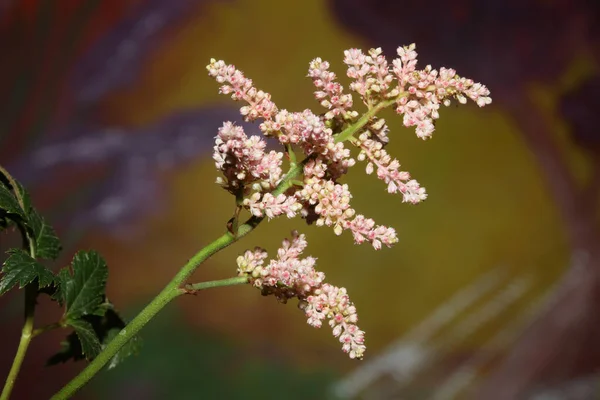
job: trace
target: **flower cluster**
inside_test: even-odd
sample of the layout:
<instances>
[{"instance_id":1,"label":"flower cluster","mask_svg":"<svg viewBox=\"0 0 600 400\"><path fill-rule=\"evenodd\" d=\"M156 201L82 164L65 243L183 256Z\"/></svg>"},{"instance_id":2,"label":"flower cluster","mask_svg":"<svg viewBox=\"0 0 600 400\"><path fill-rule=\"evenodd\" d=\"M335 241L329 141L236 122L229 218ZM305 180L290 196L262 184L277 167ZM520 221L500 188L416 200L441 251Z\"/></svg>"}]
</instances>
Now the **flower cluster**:
<instances>
[{"instance_id":1,"label":"flower cluster","mask_svg":"<svg viewBox=\"0 0 600 400\"><path fill-rule=\"evenodd\" d=\"M282 147L282 152L265 152L266 142L255 136L247 137L242 128L227 122L219 131L216 141L214 156L217 168L225 175L217 181L227 190L243 197L241 204L255 216L271 218L282 215L292 218L299 213L308 221L331 227L338 236L345 230L351 231L356 243L370 242L376 250L385 245L389 246L398 241L394 229L379 225L355 211L350 204L351 194L348 186L338 182L356 162L346 145L350 144L358 148L357 161L366 161L366 173L375 175L385 183L388 192L401 194L404 202L416 204L428 198L426 191L408 172L400 170L400 163L385 150L389 137L386 122L375 114L383 109L391 106L402 116L405 127L415 127L417 136L424 139L431 137L441 104L448 106L452 98L463 104L469 97L481 107L490 104L489 90L483 85L458 76L453 69L442 68L438 71L430 66L417 70L417 54L413 45L397 48L398 57L389 64L380 49L370 49L366 55L359 48L344 51L344 63L348 66L347 76L352 79L350 89L357 93L368 110L361 119L354 107L352 95L345 92L326 62L317 57L310 63L308 73L316 88L315 97L327 111L320 116L307 109L301 112L291 112L277 107L269 94L254 87L253 82L233 66L213 59L207 67L209 74L221 84L220 92L246 103L240 111L246 121L262 120L259 127L264 136L276 139ZM290 170L285 176L282 171L284 156L290 159ZM303 152L302 170L298 168L295 151Z\"/></svg>"},{"instance_id":2,"label":"flower cluster","mask_svg":"<svg viewBox=\"0 0 600 400\"><path fill-rule=\"evenodd\" d=\"M314 92L316 98L322 106L330 110L324 116L326 120L330 120L336 117L341 117L346 120L352 120L358 118L358 112L351 109L353 104L352 95L343 93L343 87L337 82L335 73L329 71L329 63L320 58L316 58L310 63L308 76L312 79L315 86L318 90Z\"/></svg>"},{"instance_id":3,"label":"flower cluster","mask_svg":"<svg viewBox=\"0 0 600 400\"><path fill-rule=\"evenodd\" d=\"M366 174L372 174L376 165L377 169L377 177L383 181L388 185L387 189L389 193L401 193L403 196L403 202L408 202L416 204L426 199L427 195L424 188L420 187L419 183L411 178L409 173L404 171L399 171L400 164L396 159L392 159L383 147L384 143L382 141L372 137L371 133L363 132L355 142L361 149L357 159L361 161L367 159L369 160L366 167Z\"/></svg>"},{"instance_id":4,"label":"flower cluster","mask_svg":"<svg viewBox=\"0 0 600 400\"><path fill-rule=\"evenodd\" d=\"M443 68L438 71L430 66L417 70L417 54L413 45L397 48L398 57L389 64L380 49L370 49L366 55L359 48L344 51L348 77L352 79L350 89L358 95L368 110L361 116L355 109L352 95L345 92L326 62L316 57L309 65L308 76L316 87L315 98L328 111L318 115L307 109L300 112L291 112L277 107L269 94L254 87L253 82L232 65L212 59L206 70L221 84L220 92L245 103L239 110L246 121L261 120L259 127L264 137L275 139L283 150L266 152L266 140L256 136L248 137L242 129L227 121L218 132L213 156L217 167L223 175L216 181L236 196L237 203L249 211L254 217L270 219L282 215L291 218L299 214L309 223L331 227L337 236L346 230L351 232L357 244L368 242L376 249L396 243L398 239L394 229L381 225L359 213L351 205L352 196L348 185L338 182L355 163L347 143L358 148L357 160L366 162L366 171L384 182L388 192L401 194L404 202L416 204L428 198L425 189L405 171L400 170L400 163L385 150L389 137L389 129L384 120L376 114L387 107L394 107L406 127L415 127L417 136L423 139L431 138L441 104L448 106L452 98L464 104L468 97L482 107L491 103L488 88L458 75L455 70ZM266 295L274 295L281 303L297 297L310 325L320 327L326 318L350 358L362 358L364 351L364 332L357 327L356 311L345 290L324 282L324 274L315 270L315 258L299 258L306 246L305 236L294 233L291 241L285 240L276 258L264 265L268 254L258 247L237 258L238 274L246 277ZM289 159L289 171L283 174L283 161ZM301 151L304 158L298 161L296 151Z\"/></svg>"},{"instance_id":5,"label":"flower cluster","mask_svg":"<svg viewBox=\"0 0 600 400\"><path fill-rule=\"evenodd\" d=\"M243 106L240 111L246 121L253 121L259 118L270 119L277 111L277 107L271 100L271 95L255 88L251 79L246 78L242 72L238 70L232 65L226 65L224 61L217 61L213 59L207 67L210 75L215 78L218 83L223 84L220 89L220 93L225 94L231 94L231 98L236 101L240 100L248 103L248 106Z\"/></svg>"},{"instance_id":6,"label":"flower cluster","mask_svg":"<svg viewBox=\"0 0 600 400\"><path fill-rule=\"evenodd\" d=\"M360 330L356 324L358 320L355 307L349 298L345 288L340 288L324 282L325 274L314 269L316 259L311 257L299 258L307 245L304 235L299 235L293 231L291 241L287 239L283 241L282 247L278 251L277 259L273 259L265 266L267 253L259 248L247 251L237 259L238 269L238 276L248 276L253 286L259 288L264 295L273 295L280 301L285 303L292 298L298 298L300 308L304 311L309 325L319 328L324 320L328 319L334 335L342 344L342 350L352 358L361 359L366 348L364 344L364 332Z\"/></svg>"},{"instance_id":7,"label":"flower cluster","mask_svg":"<svg viewBox=\"0 0 600 400\"><path fill-rule=\"evenodd\" d=\"M282 154L275 151L265 153L266 142L257 136L248 137L242 128L234 125L230 122L225 122L223 127L219 129L214 148L213 158L216 166L223 174L226 179L218 178L217 182L233 193L247 185L253 185L257 188L271 189L275 188L281 177Z\"/></svg>"},{"instance_id":8,"label":"flower cluster","mask_svg":"<svg viewBox=\"0 0 600 400\"><path fill-rule=\"evenodd\" d=\"M383 226L375 226L375 222L371 219L366 218L362 215L356 215L356 211L350 206L350 200L352 196L346 184L342 185L315 176L305 179L305 186L295 194L304 205L303 215L314 214L313 218L318 226L326 226L333 227L335 234L339 235L345 230L351 231L357 244L369 241L377 251L384 244L389 247L398 241L395 229Z\"/></svg>"},{"instance_id":9,"label":"flower cluster","mask_svg":"<svg viewBox=\"0 0 600 400\"><path fill-rule=\"evenodd\" d=\"M369 55L364 55L362 51L358 49L351 49L344 52L344 63L348 65L347 76L355 80L350 85L351 89L355 91L362 97L365 104L372 105L382 98L390 98L398 95L397 89L391 90L394 78L390 73L387 61L383 55L381 49L369 49Z\"/></svg>"}]
</instances>

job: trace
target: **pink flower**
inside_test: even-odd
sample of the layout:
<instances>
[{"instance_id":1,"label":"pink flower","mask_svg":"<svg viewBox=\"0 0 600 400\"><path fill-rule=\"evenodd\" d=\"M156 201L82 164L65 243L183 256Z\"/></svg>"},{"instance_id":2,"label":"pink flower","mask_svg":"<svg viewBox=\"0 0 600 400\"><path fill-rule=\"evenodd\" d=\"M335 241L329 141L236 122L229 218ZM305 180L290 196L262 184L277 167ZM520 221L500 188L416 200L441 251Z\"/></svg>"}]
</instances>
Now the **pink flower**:
<instances>
[{"instance_id":1,"label":"pink flower","mask_svg":"<svg viewBox=\"0 0 600 400\"><path fill-rule=\"evenodd\" d=\"M330 226L338 236L345 230L351 230L356 243L370 242L376 250L393 244L398 240L394 229L375 224L372 220L360 215L350 206L351 193L348 185L338 183L356 162L345 143L349 142L359 148L358 161L366 161L366 174L375 172L377 177L385 183L388 193L402 193L403 202L415 204L427 199L427 192L408 172L400 170L400 163L384 149L389 140L389 129L384 120L377 116L377 112L387 107L393 107L401 115L405 126L414 127L418 138L426 139L432 136L441 105L449 105L452 98L464 104L469 98L482 107L491 103L490 92L485 86L472 80L458 76L455 70L443 67L437 70L428 65L423 69L417 69L417 54L415 44L397 48L397 58L388 63L380 48L370 49L365 55L359 48L344 51L344 62L347 66L347 74L352 80L349 88L359 94L368 111L361 118L355 109L352 96L344 92L328 62L317 57L309 63L308 74L316 88L315 97L327 111L320 116L307 109L301 112L290 112L276 107L269 94L255 88L251 80L233 66L213 59L207 67L209 74L222 84L220 92L249 103L240 109L245 119L251 121L261 118L260 129L265 136L275 139L282 145L291 164L298 163L296 151L304 153L304 176L295 176L293 181L284 180L282 169L283 152L272 151L266 154L266 141L255 136L247 137L242 129L227 123L220 129L216 141L214 157L217 168L223 172L224 177L217 180L225 189L243 198L242 203L254 216L271 218L285 214L290 218L300 212L307 222ZM276 196L271 193L281 181L286 182L285 192Z\"/></svg>"},{"instance_id":2,"label":"pink flower","mask_svg":"<svg viewBox=\"0 0 600 400\"><path fill-rule=\"evenodd\" d=\"M403 202L409 202L413 204L419 203L427 198L425 188L420 187L419 183L415 180L411 180L409 172L399 171L400 164L396 159L392 159L383 147L383 143L377 140L371 139L369 133L364 132L355 143L362 150L358 157L360 161L367 159L366 174L372 174L375 165L377 168L377 177L387 184L387 189L389 193L401 193L403 196Z\"/></svg>"},{"instance_id":3,"label":"pink flower","mask_svg":"<svg viewBox=\"0 0 600 400\"><path fill-rule=\"evenodd\" d=\"M382 243L389 247L398 241L394 229L383 226L375 226L374 221L370 219L366 220L362 215L355 216L356 212L350 205L351 194L347 185L341 185L329 180L311 178L305 181L305 185L296 195L305 205L304 215L308 216L311 211L315 213L317 226L333 226L335 235L340 235L345 230L350 230L353 234L356 243L360 244L366 241L370 242L376 250L381 249Z\"/></svg>"},{"instance_id":4,"label":"pink flower","mask_svg":"<svg viewBox=\"0 0 600 400\"><path fill-rule=\"evenodd\" d=\"M416 70L417 56L415 44L398 48L397 53L399 58L393 60L391 71L379 48L369 50L369 55L364 55L360 49L352 49L345 51L345 57L344 61L348 66L347 75L354 80L349 88L360 94L367 106L372 107L384 100L396 98L397 102L396 112L403 115L404 125L408 127L416 126L417 136L423 139L429 138L435 129L433 121L439 117L438 109L440 104L448 105L452 96L464 105L467 97L473 100L481 107L491 103L490 92L484 85L465 78L461 78L456 75L456 71L442 67L439 72L428 65L424 70Z\"/></svg>"},{"instance_id":5,"label":"pink flower","mask_svg":"<svg viewBox=\"0 0 600 400\"><path fill-rule=\"evenodd\" d=\"M375 222L371 219L366 218L362 215L357 215L353 220L346 223L348 228L353 234L356 243L360 244L368 240L373 246L377 250L381 249L383 243L388 247L389 247L398 241L395 230L391 228L383 226L375 226Z\"/></svg>"},{"instance_id":6,"label":"pink flower","mask_svg":"<svg viewBox=\"0 0 600 400\"><path fill-rule=\"evenodd\" d=\"M404 126L416 126L417 136L423 139L430 138L435 128L432 120L439 118L439 104L450 105L450 98L454 97L462 104L466 103L465 95L473 100L481 107L491 103L490 92L485 86L468 79L458 77L455 70L441 67L439 72L428 65L424 70L416 70L417 56L414 45L399 47L397 51L399 58L393 61L393 71L399 81L399 94L405 94L398 99L396 111L404 116Z\"/></svg>"},{"instance_id":7,"label":"pink flower","mask_svg":"<svg viewBox=\"0 0 600 400\"><path fill-rule=\"evenodd\" d=\"M250 277L250 282L265 295L273 295L280 301L285 303L292 298L299 298L299 308L303 310L307 318L308 324L318 328L322 326L322 321L328 319L334 335L342 344L342 350L352 358L361 359L366 348L364 344L364 332L360 330L356 324L358 320L356 309L348 296L345 288L339 288L324 282L325 274L314 269L316 259L310 257L299 259L307 245L305 236L292 232L292 241L285 239L278 253L277 258L272 260L265 267L264 262L268 254L259 248L247 251L237 259L238 269L238 275Z\"/></svg>"},{"instance_id":8,"label":"pink flower","mask_svg":"<svg viewBox=\"0 0 600 400\"><path fill-rule=\"evenodd\" d=\"M236 126L230 122L226 122L220 129L215 141L213 157L216 166L223 174L226 179L220 178L216 181L232 193L247 185L255 183L260 187L274 188L280 180L282 171L281 166L283 154L275 152L265 153L266 142L257 136L247 137L242 127Z\"/></svg>"},{"instance_id":9,"label":"pink flower","mask_svg":"<svg viewBox=\"0 0 600 400\"><path fill-rule=\"evenodd\" d=\"M342 345L342 350L352 358L362 359L366 348L364 344L364 332L358 328L356 324L358 320L355 307L350 301L345 288L339 288L326 283L319 289L314 292L316 294L306 297L304 302L300 303L300 308L304 311L308 318L309 325L320 328L324 319L329 319L329 324L333 331L333 336L338 337Z\"/></svg>"},{"instance_id":10,"label":"pink flower","mask_svg":"<svg viewBox=\"0 0 600 400\"><path fill-rule=\"evenodd\" d=\"M416 47L415 44L410 44L412 45L397 48L397 53L399 57L393 61L393 72L397 77L399 82L399 86L404 87L408 82L411 77L411 74L416 70L417 58L417 53L415 50Z\"/></svg>"},{"instance_id":11,"label":"pink flower","mask_svg":"<svg viewBox=\"0 0 600 400\"><path fill-rule=\"evenodd\" d=\"M351 110L353 103L351 94L343 94L343 87L337 82L335 73L329 71L329 62L316 58L310 63L308 76L312 78L314 84L319 90L315 91L315 96L322 106L330 110L325 115L325 120L330 120L336 117L340 117L345 120L353 120L358 116L358 112Z\"/></svg>"},{"instance_id":12,"label":"pink flower","mask_svg":"<svg viewBox=\"0 0 600 400\"><path fill-rule=\"evenodd\" d=\"M263 194L256 192L251 197L244 199L243 203L250 211L254 215L258 217L266 216L270 219L285 214L288 218L292 218L302 209L302 205L298 203L294 197L281 194L277 196L274 196L270 193Z\"/></svg>"},{"instance_id":13,"label":"pink flower","mask_svg":"<svg viewBox=\"0 0 600 400\"><path fill-rule=\"evenodd\" d=\"M349 186L339 182L355 162L344 142L348 142L360 149L357 160L366 162L366 174L375 173L386 185L388 193L401 193L405 202L416 204L428 198L425 189L405 171L401 171L399 161L387 153L385 147L389 140L389 127L376 113L388 107L394 107L406 127L414 127L418 138L426 139L432 136L441 105L448 106L453 98L463 105L469 98L481 107L491 103L490 91L483 85L457 75L455 70L441 67L439 71L428 66L418 71L415 44L397 48L398 57L389 64L379 48L369 50L367 55L358 49L345 50L344 57L348 75L352 80L349 88L358 94L368 110L360 119L351 95L344 92L328 62L316 57L310 64L308 74L316 88L315 97L327 111L320 116L307 109L301 112L279 110L269 94L255 88L252 81L232 65L212 59L206 70L221 84L220 92L247 103L240 111L246 121L262 119L259 128L266 138L276 139L283 151L266 151L266 141L256 136L247 137L242 128L227 122L218 130L213 155L216 167L225 175L216 181L236 196L236 200L254 216L272 218L283 215L291 218L300 213L310 223L332 227L336 236L348 229L357 244L368 242L377 250L398 242L396 231L358 213L349 204L352 197ZM365 349L363 332L358 328L356 310L344 289L324 283L325 275L315 269L316 258L299 258L306 246L304 235L293 234L292 240L285 240L276 257L264 265L268 254L258 247L237 258L239 276L249 276L251 283L265 295L273 295L283 303L297 297L309 324L320 328L324 320L328 320L334 336L342 343L342 349L352 358L362 358ZM292 175L283 176L282 167L285 151ZM306 158L299 160L296 153L301 151Z\"/></svg>"},{"instance_id":14,"label":"pink flower","mask_svg":"<svg viewBox=\"0 0 600 400\"><path fill-rule=\"evenodd\" d=\"M348 166L354 165L354 161L350 156L350 151L344 147L344 143L335 143L332 130L326 126L322 119L307 109L302 112L290 113L286 110L282 110L275 115L274 119L261 124L261 128L266 135L270 135L277 134L278 140L283 144L291 144L300 146L307 156L317 154L333 162L338 162L343 161Z\"/></svg>"},{"instance_id":15,"label":"pink flower","mask_svg":"<svg viewBox=\"0 0 600 400\"><path fill-rule=\"evenodd\" d=\"M365 104L370 107L385 99L394 97L398 95L398 91L392 88L395 77L390 72L387 60L382 54L381 48L369 50L368 55L364 55L360 49L351 49L344 52L345 56L344 62L348 65L347 76L355 80L349 87L361 95Z\"/></svg>"},{"instance_id":16,"label":"pink flower","mask_svg":"<svg viewBox=\"0 0 600 400\"><path fill-rule=\"evenodd\" d=\"M270 119L277 111L277 107L271 100L271 95L255 88L251 79L246 78L243 73L235 68L235 66L226 64L221 60L211 59L210 64L206 67L209 72L209 75L215 78L217 82L223 84L219 91L224 94L232 94L231 98L236 101L241 100L247 102L249 106L243 106L240 111L246 121L253 121L259 118Z\"/></svg>"},{"instance_id":17,"label":"pink flower","mask_svg":"<svg viewBox=\"0 0 600 400\"><path fill-rule=\"evenodd\" d=\"M344 51L344 63L348 65L347 76L355 80L350 84L350 88L358 93L361 97L366 98L368 89L367 78L370 72L370 67L367 63L366 57L360 49L351 49Z\"/></svg>"}]
</instances>

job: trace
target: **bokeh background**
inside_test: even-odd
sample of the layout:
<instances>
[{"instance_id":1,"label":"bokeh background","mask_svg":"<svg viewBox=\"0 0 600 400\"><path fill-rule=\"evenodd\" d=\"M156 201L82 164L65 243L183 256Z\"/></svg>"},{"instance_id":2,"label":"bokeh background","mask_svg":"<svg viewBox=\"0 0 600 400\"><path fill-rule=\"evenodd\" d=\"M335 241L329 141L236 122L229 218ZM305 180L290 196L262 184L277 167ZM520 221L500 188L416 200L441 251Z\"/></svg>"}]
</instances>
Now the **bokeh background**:
<instances>
[{"instance_id":1,"label":"bokeh background","mask_svg":"<svg viewBox=\"0 0 600 400\"><path fill-rule=\"evenodd\" d=\"M56 267L66 263L77 249L94 248L106 256L110 269L108 296L126 316L132 317L195 251L222 233L232 211L232 199L213 183L216 175L210 154L217 127L225 120L241 121L236 103L218 94L217 86L206 74L205 65L212 56L233 63L273 96L280 108L318 110L306 72L309 61L318 56L328 60L347 86L342 61L344 49L382 47L391 60L397 46L416 42L421 65L448 66L490 87L494 103L484 110L471 105L443 110L432 141L422 142L391 113L385 116L393 133L389 151L429 190L429 200L415 208L386 193L382 183L356 169L348 176L357 210L397 230L401 241L393 248L376 252L367 246L355 246L348 234L337 238L331 230L279 219L261 225L256 232L209 260L195 275L197 281L233 276L236 255L259 244L272 252L294 226L307 234L310 253L331 282L347 288L358 308L361 328L367 332L368 354L363 362L349 361L328 329L313 330L293 304L282 305L249 287L221 288L177 301L141 332L145 348L117 369L102 373L76 397L80 399L318 399L341 398L382 399L600 399L600 250L599 246L600 136L595 119L600 108L600 8L595 0L477 0L410 2L387 0L306 0L302 2L239 0L1 0L0 5L0 163L31 190L35 203L58 230L66 249ZM56 331L34 339L14 392L14 399L47 399L84 366L83 362L43 367L67 332ZM0 377L7 374L19 337L22 320L22 294L14 292L0 299ZM56 319L61 312L42 298L36 316L40 324ZM19 238L1 235L0 247L5 250Z\"/></svg>"}]
</instances>

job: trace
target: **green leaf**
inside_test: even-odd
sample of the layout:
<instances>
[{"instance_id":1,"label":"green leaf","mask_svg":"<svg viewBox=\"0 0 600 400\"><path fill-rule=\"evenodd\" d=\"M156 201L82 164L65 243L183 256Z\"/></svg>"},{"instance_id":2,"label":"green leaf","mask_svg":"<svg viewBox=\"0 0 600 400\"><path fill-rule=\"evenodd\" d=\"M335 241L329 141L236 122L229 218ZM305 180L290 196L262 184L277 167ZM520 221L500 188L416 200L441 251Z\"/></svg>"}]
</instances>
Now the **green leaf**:
<instances>
[{"instance_id":1,"label":"green leaf","mask_svg":"<svg viewBox=\"0 0 600 400\"><path fill-rule=\"evenodd\" d=\"M12 249L8 251L9 258L4 262L0 279L0 295L5 293L16 285L21 288L37 279L40 288L50 285L54 279L53 273L21 249Z\"/></svg>"},{"instance_id":2,"label":"green leaf","mask_svg":"<svg viewBox=\"0 0 600 400\"><path fill-rule=\"evenodd\" d=\"M49 293L52 299L56 301L62 306L65 302L65 298L64 287L68 281L72 279L68 267L67 267L60 270L55 278L53 285L53 292Z\"/></svg>"},{"instance_id":3,"label":"green leaf","mask_svg":"<svg viewBox=\"0 0 600 400\"><path fill-rule=\"evenodd\" d=\"M27 220L27 215L26 211L22 209L18 201L11 191L4 185L0 185L0 209L4 210L8 213L19 215L23 220Z\"/></svg>"},{"instance_id":4,"label":"green leaf","mask_svg":"<svg viewBox=\"0 0 600 400\"><path fill-rule=\"evenodd\" d=\"M81 321L85 322L91 325L97 339L101 344L102 350L126 325L124 321L109 302L103 302L105 313L103 316L97 315L89 315L82 317ZM82 342L77 334L74 332L68 335L61 351L54 355L48 360L47 365L53 365L66 362L71 359L77 361L85 358L82 347ZM123 362L123 360L133 354L137 354L141 346L141 340L138 336L134 336L113 358L107 367L110 369Z\"/></svg>"},{"instance_id":5,"label":"green leaf","mask_svg":"<svg viewBox=\"0 0 600 400\"><path fill-rule=\"evenodd\" d=\"M35 243L36 253L36 257L50 259L56 259L61 249L61 244L52 227L47 224L45 220L35 209L31 208L29 214L29 225L33 233L32 238Z\"/></svg>"},{"instance_id":6,"label":"green leaf","mask_svg":"<svg viewBox=\"0 0 600 400\"><path fill-rule=\"evenodd\" d=\"M102 349L101 344L91 323L81 319L68 320L66 322L69 326L73 327L78 337L82 352L86 359L90 360L96 357Z\"/></svg>"},{"instance_id":7,"label":"green leaf","mask_svg":"<svg viewBox=\"0 0 600 400\"><path fill-rule=\"evenodd\" d=\"M67 272L62 272L66 269L61 270L59 274L62 296L66 305L65 317L68 319L76 319L83 316L95 313L104 300L105 286L108 274L108 269L105 262L97 252L93 251L79 251L74 257L72 264L73 275Z\"/></svg>"},{"instance_id":8,"label":"green leaf","mask_svg":"<svg viewBox=\"0 0 600 400\"><path fill-rule=\"evenodd\" d=\"M61 288L61 280L59 275L65 270L64 269L59 272L59 274L55 275L52 283L46 287L38 289L38 294L45 294L50 296L51 300L57 301L61 307L63 304L63 294ZM68 275L68 271L64 271L67 272Z\"/></svg>"},{"instance_id":9,"label":"green leaf","mask_svg":"<svg viewBox=\"0 0 600 400\"><path fill-rule=\"evenodd\" d=\"M22 219L27 230L28 235L34 243L36 252L35 257L37 258L56 259L61 249L59 240L55 233L54 229L46 223L45 219L32 207L29 195L20 183L15 182L14 193L9 189L8 182L0 184L0 231L9 225L10 214L18 215ZM22 207L19 201L19 197L22 202Z\"/></svg>"}]
</instances>

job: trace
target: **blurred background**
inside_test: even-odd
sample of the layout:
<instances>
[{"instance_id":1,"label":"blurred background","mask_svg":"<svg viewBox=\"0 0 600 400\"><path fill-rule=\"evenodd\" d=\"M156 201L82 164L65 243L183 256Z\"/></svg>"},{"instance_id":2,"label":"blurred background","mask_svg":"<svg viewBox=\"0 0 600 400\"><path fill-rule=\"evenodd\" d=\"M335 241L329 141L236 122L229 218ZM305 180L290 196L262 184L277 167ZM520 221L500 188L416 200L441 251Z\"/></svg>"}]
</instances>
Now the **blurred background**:
<instances>
[{"instance_id":1,"label":"blurred background","mask_svg":"<svg viewBox=\"0 0 600 400\"><path fill-rule=\"evenodd\" d=\"M387 194L383 184L356 167L348 177L356 210L398 230L400 241L394 248L375 252L368 246L355 246L350 235L335 236L331 230L280 219L262 224L258 230L201 266L195 281L233 276L237 254L258 244L273 253L294 226L307 234L308 248L331 283L346 287L357 306L368 349L364 362L348 360L328 328L312 329L294 304L282 305L249 287L223 288L178 300L142 331L143 351L116 369L101 374L75 397L81 399L454 399L600 399L600 133L594 120L600 107L600 6L594 0L473 0L410 2L387 0L306 0L302 2L239 0L0 0L0 162L32 192L34 202L59 231L65 250L56 267L66 264L77 249L98 249L110 266L108 295L126 317L133 317L193 253L223 232L232 211L232 199L213 183L217 175L211 157L212 141L223 120L241 121L238 104L218 94L218 86L204 70L211 56L237 65L282 108L319 110L306 72L310 59L326 58L347 88L342 59L344 49L382 47L391 60L398 46L416 42L420 65L446 66L491 88L493 104L484 110L472 105L443 109L432 141L422 142L390 112L385 116L392 131L389 150L430 192L427 202L415 207ZM34 339L13 394L14 399L47 399L84 367L83 362L43 367L68 332L55 331ZM22 322L22 293L12 292L0 299L0 377L6 376L17 345ZM35 320L41 325L57 319L61 310L41 297ZM18 237L0 235L2 250L18 242Z\"/></svg>"}]
</instances>

